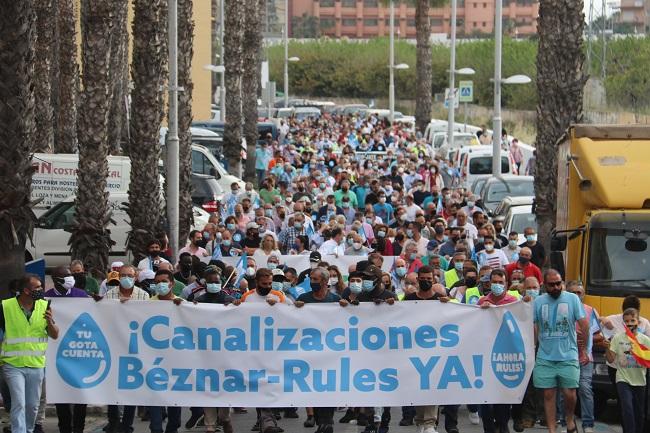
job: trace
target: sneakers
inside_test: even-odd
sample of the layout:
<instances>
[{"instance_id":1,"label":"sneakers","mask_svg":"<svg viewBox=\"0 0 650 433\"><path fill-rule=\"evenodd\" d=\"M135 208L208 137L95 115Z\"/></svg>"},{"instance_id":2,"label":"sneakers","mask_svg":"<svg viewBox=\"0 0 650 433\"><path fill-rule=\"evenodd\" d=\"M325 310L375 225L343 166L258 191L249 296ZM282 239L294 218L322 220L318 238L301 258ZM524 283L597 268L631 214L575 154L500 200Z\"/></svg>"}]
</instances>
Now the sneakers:
<instances>
[{"instance_id":1,"label":"sneakers","mask_svg":"<svg viewBox=\"0 0 650 433\"><path fill-rule=\"evenodd\" d=\"M437 433L435 426L431 425L422 426L422 429L423 427L422 433Z\"/></svg>"},{"instance_id":2,"label":"sneakers","mask_svg":"<svg viewBox=\"0 0 650 433\"><path fill-rule=\"evenodd\" d=\"M322 425L321 433L333 433L333 425L331 424L327 424L323 426Z\"/></svg>"},{"instance_id":3,"label":"sneakers","mask_svg":"<svg viewBox=\"0 0 650 433\"><path fill-rule=\"evenodd\" d=\"M357 425L365 427L371 424L368 419L368 416L364 413L359 413L357 417Z\"/></svg>"},{"instance_id":4,"label":"sneakers","mask_svg":"<svg viewBox=\"0 0 650 433\"><path fill-rule=\"evenodd\" d=\"M343 417L339 419L339 423L351 423L349 422L356 418L355 417L354 410L352 409L347 409L347 410Z\"/></svg>"},{"instance_id":5,"label":"sneakers","mask_svg":"<svg viewBox=\"0 0 650 433\"><path fill-rule=\"evenodd\" d=\"M222 424L223 429L223 433L232 433L234 432L233 428L232 423L231 421L224 421Z\"/></svg>"},{"instance_id":6,"label":"sneakers","mask_svg":"<svg viewBox=\"0 0 650 433\"><path fill-rule=\"evenodd\" d=\"M315 426L315 420L314 416L308 416L308 418L304 421L303 425L307 428L311 428Z\"/></svg>"},{"instance_id":7,"label":"sneakers","mask_svg":"<svg viewBox=\"0 0 650 433\"><path fill-rule=\"evenodd\" d=\"M523 422L520 420L516 420L518 421L513 421L513 428L515 431L515 432L519 433L523 432L525 428L524 427Z\"/></svg>"},{"instance_id":8,"label":"sneakers","mask_svg":"<svg viewBox=\"0 0 650 433\"><path fill-rule=\"evenodd\" d=\"M44 433L44 432L43 428L41 424L35 424L34 426L33 433Z\"/></svg>"},{"instance_id":9,"label":"sneakers","mask_svg":"<svg viewBox=\"0 0 650 433\"><path fill-rule=\"evenodd\" d=\"M378 427L375 423L369 422L363 431L363 433L378 433Z\"/></svg>"},{"instance_id":10,"label":"sneakers","mask_svg":"<svg viewBox=\"0 0 650 433\"><path fill-rule=\"evenodd\" d=\"M297 412L297 409L291 409L289 410L285 410L284 413L284 418L296 419L300 417L299 416Z\"/></svg>"},{"instance_id":11,"label":"sneakers","mask_svg":"<svg viewBox=\"0 0 650 433\"><path fill-rule=\"evenodd\" d=\"M469 412L469 413L468 417L471 424L474 425L479 425L480 423L480 418L478 412Z\"/></svg>"},{"instance_id":12,"label":"sneakers","mask_svg":"<svg viewBox=\"0 0 650 433\"><path fill-rule=\"evenodd\" d=\"M197 426L199 421L204 417L203 413L199 413L201 414L192 414L191 416L186 423L185 426L186 429L191 429Z\"/></svg>"},{"instance_id":13,"label":"sneakers","mask_svg":"<svg viewBox=\"0 0 650 433\"><path fill-rule=\"evenodd\" d=\"M414 424L413 418L402 418L399 422L399 426L410 426Z\"/></svg>"},{"instance_id":14,"label":"sneakers","mask_svg":"<svg viewBox=\"0 0 650 433\"><path fill-rule=\"evenodd\" d=\"M594 433L594 428L591 426L586 426L588 427L583 427L583 429L584 433Z\"/></svg>"}]
</instances>

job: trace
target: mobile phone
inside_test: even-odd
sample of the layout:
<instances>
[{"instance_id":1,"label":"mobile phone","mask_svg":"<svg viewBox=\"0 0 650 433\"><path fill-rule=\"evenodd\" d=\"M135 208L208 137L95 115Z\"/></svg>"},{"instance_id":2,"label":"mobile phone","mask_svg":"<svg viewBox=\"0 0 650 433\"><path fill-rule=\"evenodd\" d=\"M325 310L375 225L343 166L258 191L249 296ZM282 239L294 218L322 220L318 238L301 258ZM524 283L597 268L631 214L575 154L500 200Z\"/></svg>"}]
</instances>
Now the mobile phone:
<instances>
[{"instance_id":1,"label":"mobile phone","mask_svg":"<svg viewBox=\"0 0 650 433\"><path fill-rule=\"evenodd\" d=\"M51 303L51 299L48 299L47 302L46 310L49 310L50 308Z\"/></svg>"}]
</instances>

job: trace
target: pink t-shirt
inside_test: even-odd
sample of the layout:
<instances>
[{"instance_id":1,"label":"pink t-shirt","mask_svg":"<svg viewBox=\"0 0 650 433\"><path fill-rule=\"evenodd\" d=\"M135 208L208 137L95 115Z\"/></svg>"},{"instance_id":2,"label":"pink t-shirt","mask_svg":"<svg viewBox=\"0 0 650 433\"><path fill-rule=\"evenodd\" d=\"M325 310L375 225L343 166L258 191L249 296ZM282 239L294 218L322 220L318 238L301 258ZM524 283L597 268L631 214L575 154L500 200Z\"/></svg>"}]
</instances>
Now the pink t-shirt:
<instances>
[{"instance_id":1,"label":"pink t-shirt","mask_svg":"<svg viewBox=\"0 0 650 433\"><path fill-rule=\"evenodd\" d=\"M478 304L480 306L486 303L494 305L504 305L516 302L519 299L507 293L499 299L495 298L491 293L486 296L483 296L479 299Z\"/></svg>"}]
</instances>

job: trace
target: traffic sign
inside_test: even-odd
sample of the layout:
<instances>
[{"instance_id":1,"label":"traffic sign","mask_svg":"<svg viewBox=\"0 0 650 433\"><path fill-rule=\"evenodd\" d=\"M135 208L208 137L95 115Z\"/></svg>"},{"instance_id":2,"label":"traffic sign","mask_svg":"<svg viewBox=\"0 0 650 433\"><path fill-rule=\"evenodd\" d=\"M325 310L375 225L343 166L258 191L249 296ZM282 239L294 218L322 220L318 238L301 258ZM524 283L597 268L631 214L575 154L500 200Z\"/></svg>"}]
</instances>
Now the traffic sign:
<instances>
[{"instance_id":1,"label":"traffic sign","mask_svg":"<svg viewBox=\"0 0 650 433\"><path fill-rule=\"evenodd\" d=\"M459 90L460 94L459 98L460 102L473 102L473 81L459 81Z\"/></svg>"},{"instance_id":2,"label":"traffic sign","mask_svg":"<svg viewBox=\"0 0 650 433\"><path fill-rule=\"evenodd\" d=\"M459 95L458 88L454 88L454 107L455 109L459 107ZM449 88L446 88L445 91L444 107L447 109L449 108L449 98L450 100L449 92Z\"/></svg>"}]
</instances>

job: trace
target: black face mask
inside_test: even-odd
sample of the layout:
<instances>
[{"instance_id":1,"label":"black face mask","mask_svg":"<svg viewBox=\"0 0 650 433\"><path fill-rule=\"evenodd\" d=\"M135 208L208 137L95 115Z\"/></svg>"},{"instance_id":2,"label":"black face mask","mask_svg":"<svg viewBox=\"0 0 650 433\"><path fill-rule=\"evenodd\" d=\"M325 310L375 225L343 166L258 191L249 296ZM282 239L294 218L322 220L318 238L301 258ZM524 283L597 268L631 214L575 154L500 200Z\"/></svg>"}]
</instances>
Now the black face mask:
<instances>
[{"instance_id":1,"label":"black face mask","mask_svg":"<svg viewBox=\"0 0 650 433\"><path fill-rule=\"evenodd\" d=\"M519 262L523 265L525 266L526 265L530 262L530 259L525 257L521 257L520 255L519 260Z\"/></svg>"},{"instance_id":2,"label":"black face mask","mask_svg":"<svg viewBox=\"0 0 650 433\"><path fill-rule=\"evenodd\" d=\"M419 285L419 290L424 291L428 291L432 288L433 284L433 282L426 280L420 280L418 281Z\"/></svg>"},{"instance_id":3,"label":"black face mask","mask_svg":"<svg viewBox=\"0 0 650 433\"><path fill-rule=\"evenodd\" d=\"M31 291L31 296L34 301L36 301L44 299L44 291L42 290Z\"/></svg>"},{"instance_id":4,"label":"black face mask","mask_svg":"<svg viewBox=\"0 0 650 433\"><path fill-rule=\"evenodd\" d=\"M434 229L435 233L439 235L444 233L444 227L440 226L435 226Z\"/></svg>"},{"instance_id":5,"label":"black face mask","mask_svg":"<svg viewBox=\"0 0 650 433\"><path fill-rule=\"evenodd\" d=\"M156 258L160 256L161 252L156 250L154 251L149 251L149 255L153 258Z\"/></svg>"},{"instance_id":6,"label":"black face mask","mask_svg":"<svg viewBox=\"0 0 650 433\"><path fill-rule=\"evenodd\" d=\"M477 279L473 277L470 277L465 279L465 285L468 287L475 287L477 283Z\"/></svg>"},{"instance_id":7,"label":"black face mask","mask_svg":"<svg viewBox=\"0 0 650 433\"><path fill-rule=\"evenodd\" d=\"M86 281L86 276L85 274L80 272L81 273L74 273L72 274L75 279L75 287L83 289L84 287L85 289Z\"/></svg>"},{"instance_id":8,"label":"black face mask","mask_svg":"<svg viewBox=\"0 0 650 433\"><path fill-rule=\"evenodd\" d=\"M271 290L271 287L266 288L260 287L258 285L257 290L258 294L262 295L260 296L265 296L269 294Z\"/></svg>"},{"instance_id":9,"label":"black face mask","mask_svg":"<svg viewBox=\"0 0 650 433\"><path fill-rule=\"evenodd\" d=\"M207 242L205 240L201 239L202 240L195 241L194 243L197 247L204 248L206 246Z\"/></svg>"},{"instance_id":10,"label":"black face mask","mask_svg":"<svg viewBox=\"0 0 650 433\"><path fill-rule=\"evenodd\" d=\"M181 270L185 272L191 271L192 269L192 264L190 263L181 263L180 266Z\"/></svg>"},{"instance_id":11,"label":"black face mask","mask_svg":"<svg viewBox=\"0 0 650 433\"><path fill-rule=\"evenodd\" d=\"M458 242L459 238L458 236L453 236L449 238L451 239L450 240L455 243Z\"/></svg>"}]
</instances>

